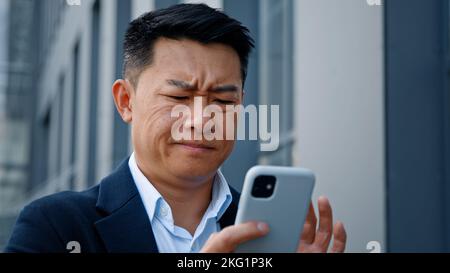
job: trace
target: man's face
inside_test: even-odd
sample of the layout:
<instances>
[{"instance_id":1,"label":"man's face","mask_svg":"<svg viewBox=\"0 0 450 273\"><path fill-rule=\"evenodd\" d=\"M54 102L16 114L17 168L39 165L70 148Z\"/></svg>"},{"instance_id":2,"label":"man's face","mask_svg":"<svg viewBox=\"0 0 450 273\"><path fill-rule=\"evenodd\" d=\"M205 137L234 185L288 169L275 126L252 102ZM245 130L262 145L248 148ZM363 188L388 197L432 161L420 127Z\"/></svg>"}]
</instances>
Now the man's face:
<instances>
[{"instance_id":1,"label":"man's face","mask_svg":"<svg viewBox=\"0 0 450 273\"><path fill-rule=\"evenodd\" d=\"M232 151L234 140L215 140L207 141L203 136L201 140L194 140L194 133L197 128L203 128L210 118L193 115L189 118L182 119L183 130L189 131L193 139L176 141L171 133L173 123L181 117L171 117L172 109L177 105L185 105L190 108L190 112L194 115L194 97L200 97L202 102L202 109L208 105L215 104L225 110L226 105L237 105L242 103L243 92L239 58L236 52L229 46L218 44L205 45L188 39L178 40L160 38L155 42L152 65L141 73L135 90L131 94L130 104L131 108L132 139L137 158L157 175L168 175L186 180L199 181L212 176Z\"/></svg>"}]
</instances>

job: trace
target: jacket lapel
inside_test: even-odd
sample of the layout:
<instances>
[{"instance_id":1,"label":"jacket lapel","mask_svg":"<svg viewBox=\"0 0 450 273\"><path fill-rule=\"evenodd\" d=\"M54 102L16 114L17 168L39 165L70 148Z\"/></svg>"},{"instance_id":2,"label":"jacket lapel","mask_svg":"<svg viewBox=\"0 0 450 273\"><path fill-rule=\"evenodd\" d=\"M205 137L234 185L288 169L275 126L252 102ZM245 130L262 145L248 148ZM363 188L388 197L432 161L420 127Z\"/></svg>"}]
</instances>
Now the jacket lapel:
<instances>
[{"instance_id":1,"label":"jacket lapel","mask_svg":"<svg viewBox=\"0 0 450 273\"><path fill-rule=\"evenodd\" d=\"M128 159L126 159L112 174L104 179L100 184L99 197L97 203L97 209L105 213L105 217L95 223L96 228L105 245L108 252L123 253L128 252L141 253L158 252L157 246L148 216L134 182L128 166Z\"/></svg>"},{"instance_id":2,"label":"jacket lapel","mask_svg":"<svg viewBox=\"0 0 450 273\"><path fill-rule=\"evenodd\" d=\"M108 252L121 253L157 253L158 249L149 219L144 206L129 169L127 157L112 174L102 180L100 184L99 195L96 206L98 210L105 214L105 217L95 222L95 226ZM239 193L230 186L230 190L233 196L232 201L228 208L219 221L219 223L222 229L230 225L233 225L236 217L239 199Z\"/></svg>"},{"instance_id":3,"label":"jacket lapel","mask_svg":"<svg viewBox=\"0 0 450 273\"><path fill-rule=\"evenodd\" d=\"M230 186L230 190L232 195L232 201L229 206L225 212L219 220L219 223L222 230L226 227L234 224L237 212L239 201L240 195L235 189Z\"/></svg>"}]
</instances>

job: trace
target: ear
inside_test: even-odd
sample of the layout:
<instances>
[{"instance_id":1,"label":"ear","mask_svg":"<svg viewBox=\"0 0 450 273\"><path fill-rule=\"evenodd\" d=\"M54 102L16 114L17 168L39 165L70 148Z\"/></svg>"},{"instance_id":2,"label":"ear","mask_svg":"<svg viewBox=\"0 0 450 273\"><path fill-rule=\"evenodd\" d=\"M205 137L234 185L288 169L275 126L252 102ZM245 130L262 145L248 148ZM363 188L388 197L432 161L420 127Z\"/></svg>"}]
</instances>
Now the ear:
<instances>
[{"instance_id":1,"label":"ear","mask_svg":"<svg viewBox=\"0 0 450 273\"><path fill-rule=\"evenodd\" d=\"M132 99L131 101L132 92L134 92L133 88L129 81L121 79L115 81L112 87L112 93L115 105L118 112L122 118L124 122L129 123L132 121Z\"/></svg>"}]
</instances>

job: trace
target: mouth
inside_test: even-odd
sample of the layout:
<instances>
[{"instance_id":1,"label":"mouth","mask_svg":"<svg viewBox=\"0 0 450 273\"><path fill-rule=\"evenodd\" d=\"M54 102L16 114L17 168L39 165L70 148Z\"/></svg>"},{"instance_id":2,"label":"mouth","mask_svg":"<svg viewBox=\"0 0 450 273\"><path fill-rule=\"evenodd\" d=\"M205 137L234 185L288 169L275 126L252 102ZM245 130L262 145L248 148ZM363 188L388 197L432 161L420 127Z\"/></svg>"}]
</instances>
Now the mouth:
<instances>
[{"instance_id":1,"label":"mouth","mask_svg":"<svg viewBox=\"0 0 450 273\"><path fill-rule=\"evenodd\" d=\"M211 151L215 149L213 146L198 142L178 142L180 143L175 143L175 144L180 146L193 152L204 152Z\"/></svg>"}]
</instances>

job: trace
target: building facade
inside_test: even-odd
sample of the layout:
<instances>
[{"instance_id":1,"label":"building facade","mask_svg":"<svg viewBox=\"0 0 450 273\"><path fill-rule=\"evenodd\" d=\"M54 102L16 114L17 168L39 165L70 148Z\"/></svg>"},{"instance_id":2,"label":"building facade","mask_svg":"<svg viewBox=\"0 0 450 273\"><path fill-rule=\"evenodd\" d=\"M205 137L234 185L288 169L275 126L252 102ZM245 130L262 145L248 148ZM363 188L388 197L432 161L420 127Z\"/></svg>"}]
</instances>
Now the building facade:
<instances>
[{"instance_id":1,"label":"building facade","mask_svg":"<svg viewBox=\"0 0 450 273\"><path fill-rule=\"evenodd\" d=\"M240 141L222 169L230 184L240 191L246 170L255 164L266 164L307 167L313 170L317 177L314 200L320 195L328 195L335 211L335 218L344 221L348 232L348 252L367 252L371 242L376 242L381 251L450 251L449 115L448 62L448 0L414 0L380 3L363 0L208 0L203 2L220 9L248 26L256 42L256 48L250 58L246 90L245 104L280 105L280 148L273 152L261 152L258 141ZM9 68L16 55L23 57L29 74L20 77L26 99L3 96L8 107L5 113L17 115L27 123L14 133L23 139L8 137L20 142L23 150L2 150L2 170L0 174L1 218L0 248L4 243L21 208L34 199L63 190L83 190L96 184L132 152L129 128L116 113L111 94L112 83L122 75L122 41L128 22L145 12L181 2L200 2L176 0L13 0L9 6ZM13 154L21 154L22 174L10 187L6 181L5 163L11 164ZM434 214L427 214L427 222L410 228L414 219L430 209ZM19 28L24 28L22 35L25 53L19 51ZM17 81L9 80L6 89L15 87ZM14 7L20 3L29 7L29 13L23 8ZM415 176L409 171L423 167ZM4 132L13 132L10 125Z\"/></svg>"}]
</instances>

